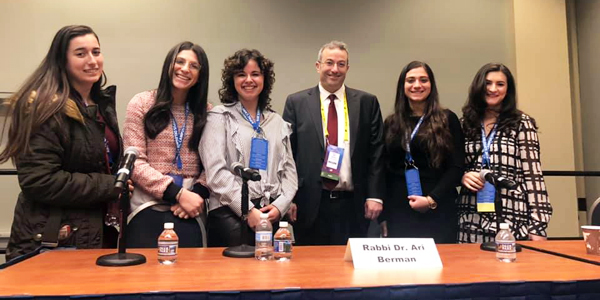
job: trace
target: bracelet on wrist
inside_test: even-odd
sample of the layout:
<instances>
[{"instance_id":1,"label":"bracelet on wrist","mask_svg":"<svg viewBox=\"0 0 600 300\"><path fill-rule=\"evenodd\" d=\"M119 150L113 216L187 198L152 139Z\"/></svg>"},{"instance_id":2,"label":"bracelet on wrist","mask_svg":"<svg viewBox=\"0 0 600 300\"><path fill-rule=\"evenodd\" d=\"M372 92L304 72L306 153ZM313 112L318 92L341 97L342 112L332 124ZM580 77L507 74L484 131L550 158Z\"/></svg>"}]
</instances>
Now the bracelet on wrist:
<instances>
[{"instance_id":1,"label":"bracelet on wrist","mask_svg":"<svg viewBox=\"0 0 600 300\"><path fill-rule=\"evenodd\" d=\"M429 196L426 197L429 203L429 209L433 210L437 208L438 205L436 201L432 198Z\"/></svg>"}]
</instances>

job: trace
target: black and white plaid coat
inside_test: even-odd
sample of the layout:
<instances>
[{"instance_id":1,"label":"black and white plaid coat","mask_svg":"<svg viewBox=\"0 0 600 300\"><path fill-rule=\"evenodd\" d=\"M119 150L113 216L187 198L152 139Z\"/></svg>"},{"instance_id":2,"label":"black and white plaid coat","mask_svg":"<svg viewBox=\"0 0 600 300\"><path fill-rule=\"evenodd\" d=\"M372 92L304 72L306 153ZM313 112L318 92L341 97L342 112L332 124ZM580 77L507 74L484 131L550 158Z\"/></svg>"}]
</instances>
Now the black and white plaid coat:
<instances>
[{"instance_id":1,"label":"black and white plaid coat","mask_svg":"<svg viewBox=\"0 0 600 300\"><path fill-rule=\"evenodd\" d=\"M552 211L542 172L540 160L540 149L538 135L531 118L527 115L523 114L518 128L505 129L497 132L496 136L490 148L491 168L494 172L517 182L519 186L514 190L500 189L503 205L501 222L507 222L517 241L527 239L529 234L546 236L546 231ZM462 243L477 243L493 241L496 233L496 213L477 213L476 194L463 186L458 199L459 221L458 241ZM465 137L465 172L482 170L481 138L479 136L476 139Z\"/></svg>"}]
</instances>

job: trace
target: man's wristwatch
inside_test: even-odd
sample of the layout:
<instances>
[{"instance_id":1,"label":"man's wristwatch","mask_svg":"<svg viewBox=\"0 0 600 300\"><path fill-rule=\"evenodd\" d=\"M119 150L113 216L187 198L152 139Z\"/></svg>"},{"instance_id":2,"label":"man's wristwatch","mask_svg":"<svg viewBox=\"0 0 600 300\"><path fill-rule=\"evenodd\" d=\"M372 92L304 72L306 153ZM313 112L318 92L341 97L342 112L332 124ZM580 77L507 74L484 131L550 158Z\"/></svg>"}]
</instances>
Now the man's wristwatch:
<instances>
[{"instance_id":1,"label":"man's wristwatch","mask_svg":"<svg viewBox=\"0 0 600 300\"><path fill-rule=\"evenodd\" d=\"M429 205L429 209L433 210L437 208L438 205L436 201L432 198L429 196L425 197L427 198Z\"/></svg>"}]
</instances>

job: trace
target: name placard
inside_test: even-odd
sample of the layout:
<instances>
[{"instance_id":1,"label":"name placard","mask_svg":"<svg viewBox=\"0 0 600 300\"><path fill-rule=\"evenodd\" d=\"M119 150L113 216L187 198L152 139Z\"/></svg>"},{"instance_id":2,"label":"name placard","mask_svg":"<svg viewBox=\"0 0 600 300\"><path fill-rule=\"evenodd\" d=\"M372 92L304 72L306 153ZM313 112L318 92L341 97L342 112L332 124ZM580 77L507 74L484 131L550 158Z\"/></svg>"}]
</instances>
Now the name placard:
<instances>
[{"instance_id":1,"label":"name placard","mask_svg":"<svg viewBox=\"0 0 600 300\"><path fill-rule=\"evenodd\" d=\"M442 268L443 266L433 238L349 238L344 258L347 261L352 261L355 269L404 269L427 268Z\"/></svg>"}]
</instances>

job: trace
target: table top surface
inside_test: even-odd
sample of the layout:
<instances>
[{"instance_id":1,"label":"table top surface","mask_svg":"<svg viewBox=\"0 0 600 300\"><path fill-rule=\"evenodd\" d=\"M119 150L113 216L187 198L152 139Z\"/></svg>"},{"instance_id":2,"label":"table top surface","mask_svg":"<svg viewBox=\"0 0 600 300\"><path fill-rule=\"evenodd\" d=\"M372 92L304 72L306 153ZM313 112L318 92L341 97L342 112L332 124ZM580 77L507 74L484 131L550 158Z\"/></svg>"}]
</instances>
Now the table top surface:
<instances>
[{"instance_id":1,"label":"table top surface","mask_svg":"<svg viewBox=\"0 0 600 300\"><path fill-rule=\"evenodd\" d=\"M146 256L147 262L143 265L124 267L101 267L94 264L100 255L115 253L114 249L52 251L43 253L28 260L0 271L0 296L19 295L79 295L133 293L164 291L230 291L341 288L429 284L447 284L500 281L564 281L600 279L600 266L585 263L525 249L519 253L515 263L503 263L496 260L494 252L480 251L478 243L457 245L436 245L443 264L443 269L431 270L355 270L351 262L344 261L345 246L294 247L292 260L285 262L270 261L264 262L251 258L239 259L222 256L223 248L179 248L178 261L173 265L162 265L158 263L156 249L130 249L127 253L139 253ZM600 257L585 254L584 241L548 241L544 242L527 242L528 245L596 260Z\"/></svg>"},{"instance_id":2,"label":"table top surface","mask_svg":"<svg viewBox=\"0 0 600 300\"><path fill-rule=\"evenodd\" d=\"M588 254L585 248L585 243L582 239L581 241L561 241L539 242L534 242L530 241L518 242L521 244L534 247L539 249L557 252L584 259L600 263L600 255L596 255Z\"/></svg>"}]
</instances>

